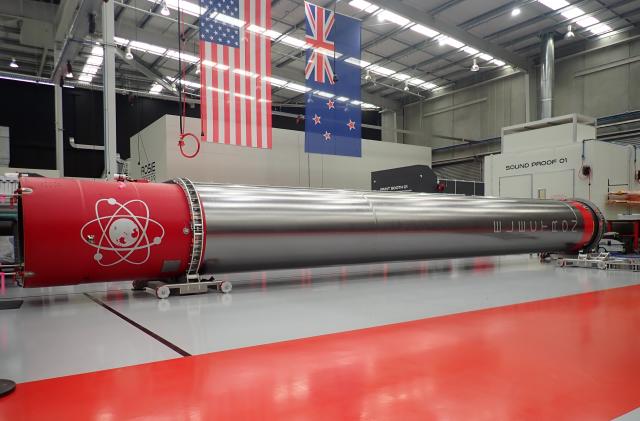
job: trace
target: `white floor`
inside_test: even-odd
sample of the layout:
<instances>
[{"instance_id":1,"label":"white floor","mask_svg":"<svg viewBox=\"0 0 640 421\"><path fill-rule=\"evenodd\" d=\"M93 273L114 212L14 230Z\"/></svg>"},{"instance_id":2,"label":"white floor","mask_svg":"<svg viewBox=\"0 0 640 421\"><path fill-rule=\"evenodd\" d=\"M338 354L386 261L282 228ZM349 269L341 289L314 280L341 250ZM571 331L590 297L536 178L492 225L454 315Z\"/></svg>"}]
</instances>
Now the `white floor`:
<instances>
[{"instance_id":1,"label":"white floor","mask_svg":"<svg viewBox=\"0 0 640 421\"><path fill-rule=\"evenodd\" d=\"M504 257L387 264L226 275L221 275L234 283L234 291L228 295L213 293L159 300L149 294L130 291L130 283L112 283L28 290L8 286L1 299L22 297L25 301L19 310L0 310L0 378L9 378L21 382L179 357L178 353L90 299L85 293L187 352L197 354L343 331L592 291L640 284L640 274L582 269L562 269L550 264L540 264L534 256Z\"/></svg>"}]
</instances>

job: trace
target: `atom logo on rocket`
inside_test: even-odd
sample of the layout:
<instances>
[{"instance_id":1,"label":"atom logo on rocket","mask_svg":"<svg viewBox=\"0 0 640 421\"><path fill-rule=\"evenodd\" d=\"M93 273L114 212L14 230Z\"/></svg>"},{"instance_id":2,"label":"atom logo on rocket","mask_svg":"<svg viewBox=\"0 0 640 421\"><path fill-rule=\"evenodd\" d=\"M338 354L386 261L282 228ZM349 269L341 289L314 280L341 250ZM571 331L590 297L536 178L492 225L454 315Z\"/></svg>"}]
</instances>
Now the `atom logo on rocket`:
<instances>
[{"instance_id":1,"label":"atom logo on rocket","mask_svg":"<svg viewBox=\"0 0 640 421\"><path fill-rule=\"evenodd\" d=\"M115 198L99 199L95 205L95 219L88 222L81 228L80 236L85 243L96 249L94 258L101 266L112 266L124 262L136 265L145 264L151 255L151 247L160 244L165 234L164 228L156 221L150 218L150 213L147 204L140 200L131 200L121 204Z\"/></svg>"}]
</instances>

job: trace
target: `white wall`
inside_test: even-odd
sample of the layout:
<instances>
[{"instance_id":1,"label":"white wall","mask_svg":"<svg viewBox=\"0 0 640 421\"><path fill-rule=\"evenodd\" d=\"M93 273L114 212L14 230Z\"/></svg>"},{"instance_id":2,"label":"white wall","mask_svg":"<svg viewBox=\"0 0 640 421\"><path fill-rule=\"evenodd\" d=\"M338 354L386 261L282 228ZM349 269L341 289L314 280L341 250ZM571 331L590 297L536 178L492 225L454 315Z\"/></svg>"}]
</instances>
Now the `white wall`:
<instances>
[{"instance_id":1,"label":"white wall","mask_svg":"<svg viewBox=\"0 0 640 421\"><path fill-rule=\"evenodd\" d=\"M639 189L640 187L634 180L633 148L604 142L590 141L584 143L584 164L592 167L591 179L581 176L580 169L583 164L582 156L583 148L582 143L567 144L533 150L485 156L485 195L505 197L537 198L539 189L545 189L547 199L580 198L592 201L603 213L608 218L614 218L621 213L625 213L629 210L624 206L607 204L608 184L624 185L611 188L611 192L621 189ZM519 168L518 164L530 164ZM540 165L541 161L549 164ZM553 164L548 160L556 160Z\"/></svg>"},{"instance_id":2,"label":"white wall","mask_svg":"<svg viewBox=\"0 0 640 421\"><path fill-rule=\"evenodd\" d=\"M370 175L372 171L419 164L431 165L431 149L424 147L367 140L363 140L362 158L310 154L304 153L304 132L279 129L273 129L273 146L271 150L207 143L202 143L199 155L192 159L181 157L177 143L179 132L179 120L177 116L166 115L131 138L130 149L132 157L128 160L130 176L137 178L143 176L141 167L150 168L155 161L155 180L161 181L177 177L187 177L195 181L203 181L260 185L270 185L359 189L370 190ZM200 135L200 119L187 118L185 131ZM190 152L194 141L186 139L185 151ZM151 176L147 170L146 176Z\"/></svg>"}]
</instances>

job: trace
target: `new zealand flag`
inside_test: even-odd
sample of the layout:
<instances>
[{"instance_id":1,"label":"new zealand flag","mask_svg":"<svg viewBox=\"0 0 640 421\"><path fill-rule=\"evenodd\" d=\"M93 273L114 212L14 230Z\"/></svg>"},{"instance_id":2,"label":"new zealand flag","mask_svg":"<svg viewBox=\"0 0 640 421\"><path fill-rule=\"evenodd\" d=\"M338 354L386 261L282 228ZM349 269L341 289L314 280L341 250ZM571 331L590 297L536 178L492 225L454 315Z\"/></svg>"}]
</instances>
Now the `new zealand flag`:
<instances>
[{"instance_id":1,"label":"new zealand flag","mask_svg":"<svg viewBox=\"0 0 640 421\"><path fill-rule=\"evenodd\" d=\"M330 10L305 2L306 26L306 42L311 46L307 50L305 71L306 85L310 90L305 94L306 104L305 135L305 152L314 153L361 157L361 69L357 64L360 60L361 38L361 21L343 15L337 14Z\"/></svg>"}]
</instances>

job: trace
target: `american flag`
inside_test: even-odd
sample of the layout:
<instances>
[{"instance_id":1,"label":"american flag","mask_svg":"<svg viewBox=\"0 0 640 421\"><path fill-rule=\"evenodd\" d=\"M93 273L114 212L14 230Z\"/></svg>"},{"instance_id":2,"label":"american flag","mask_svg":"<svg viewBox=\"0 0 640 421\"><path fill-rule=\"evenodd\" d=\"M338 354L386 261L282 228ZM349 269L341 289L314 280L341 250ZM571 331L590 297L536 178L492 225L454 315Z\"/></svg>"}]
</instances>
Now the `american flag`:
<instances>
[{"instance_id":1,"label":"american flag","mask_svg":"<svg viewBox=\"0 0 640 421\"><path fill-rule=\"evenodd\" d=\"M201 96L201 116L203 136L204 141L261 148L272 148L272 138L271 88L269 80L271 73L271 39L263 33L271 28L271 0L200 0L200 5L205 11L200 20Z\"/></svg>"}]
</instances>

